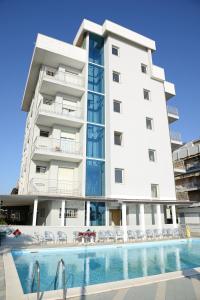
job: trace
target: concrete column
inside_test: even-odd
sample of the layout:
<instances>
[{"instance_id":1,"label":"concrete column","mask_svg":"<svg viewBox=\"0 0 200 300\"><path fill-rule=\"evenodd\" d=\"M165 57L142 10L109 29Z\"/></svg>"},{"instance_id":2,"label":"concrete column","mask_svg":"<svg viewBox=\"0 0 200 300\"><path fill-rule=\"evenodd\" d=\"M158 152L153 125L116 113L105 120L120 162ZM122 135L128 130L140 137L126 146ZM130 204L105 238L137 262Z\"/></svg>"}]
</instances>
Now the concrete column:
<instances>
[{"instance_id":1,"label":"concrete column","mask_svg":"<svg viewBox=\"0 0 200 300\"><path fill-rule=\"evenodd\" d=\"M64 226L65 218L65 200L62 200L61 213L61 226Z\"/></svg>"},{"instance_id":2,"label":"concrete column","mask_svg":"<svg viewBox=\"0 0 200 300\"><path fill-rule=\"evenodd\" d=\"M172 215L173 227L176 228L177 227L176 216L176 210L175 205L172 205L171 207L172 211Z\"/></svg>"},{"instance_id":3,"label":"concrete column","mask_svg":"<svg viewBox=\"0 0 200 300\"><path fill-rule=\"evenodd\" d=\"M145 231L145 217L144 208L144 204L140 204L140 211L139 215L140 225L141 230Z\"/></svg>"},{"instance_id":4,"label":"concrete column","mask_svg":"<svg viewBox=\"0 0 200 300\"><path fill-rule=\"evenodd\" d=\"M90 201L87 201L86 204L86 226L90 226Z\"/></svg>"},{"instance_id":5,"label":"concrete column","mask_svg":"<svg viewBox=\"0 0 200 300\"><path fill-rule=\"evenodd\" d=\"M37 218L37 213L38 203L38 199L35 199L34 202L33 213L32 226L36 226Z\"/></svg>"},{"instance_id":6,"label":"concrete column","mask_svg":"<svg viewBox=\"0 0 200 300\"><path fill-rule=\"evenodd\" d=\"M122 205L122 225L124 232L124 242L128 241L127 240L127 227L126 212L126 203L123 202Z\"/></svg>"},{"instance_id":7,"label":"concrete column","mask_svg":"<svg viewBox=\"0 0 200 300\"><path fill-rule=\"evenodd\" d=\"M156 204L156 221L157 219L156 224L158 229L161 230L162 230L162 226L161 211L161 205L160 204Z\"/></svg>"},{"instance_id":8,"label":"concrete column","mask_svg":"<svg viewBox=\"0 0 200 300\"><path fill-rule=\"evenodd\" d=\"M108 203L105 203L105 225L108 226L109 226L109 212Z\"/></svg>"}]
</instances>

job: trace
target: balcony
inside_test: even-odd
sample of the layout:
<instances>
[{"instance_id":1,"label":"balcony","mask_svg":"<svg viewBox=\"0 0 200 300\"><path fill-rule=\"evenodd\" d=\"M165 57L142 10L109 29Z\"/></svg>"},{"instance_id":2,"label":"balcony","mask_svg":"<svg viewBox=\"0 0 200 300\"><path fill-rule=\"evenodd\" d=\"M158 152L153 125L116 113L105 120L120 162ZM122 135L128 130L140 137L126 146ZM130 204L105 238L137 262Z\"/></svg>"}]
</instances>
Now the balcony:
<instances>
[{"instance_id":1,"label":"balcony","mask_svg":"<svg viewBox=\"0 0 200 300\"><path fill-rule=\"evenodd\" d=\"M61 103L55 103L55 102L49 105L45 104L41 102L38 109L38 113L36 119L36 124L41 125L48 126L52 126L55 124L63 126L67 126L79 128L83 125L84 122L83 117L83 112L81 108L77 106L73 105L68 105L64 107Z\"/></svg>"},{"instance_id":2,"label":"balcony","mask_svg":"<svg viewBox=\"0 0 200 300\"><path fill-rule=\"evenodd\" d=\"M165 74L164 69L155 65L153 65L152 68L152 78L153 78L155 79L163 82L165 79Z\"/></svg>"},{"instance_id":3,"label":"balcony","mask_svg":"<svg viewBox=\"0 0 200 300\"><path fill-rule=\"evenodd\" d=\"M177 191L176 193L176 197L177 201L189 201L190 200L189 197L188 192L184 191Z\"/></svg>"},{"instance_id":4,"label":"balcony","mask_svg":"<svg viewBox=\"0 0 200 300\"><path fill-rule=\"evenodd\" d=\"M186 170L185 165L183 160L177 160L179 161L174 161L173 164L174 170L174 174L177 175L186 173Z\"/></svg>"},{"instance_id":5,"label":"balcony","mask_svg":"<svg viewBox=\"0 0 200 300\"><path fill-rule=\"evenodd\" d=\"M42 137L37 137L34 143L32 154L32 159L35 160L47 161L54 160L58 160L62 161L65 160L73 162L80 162L82 159L82 152L80 143L76 141L72 140L66 140L50 138Z\"/></svg>"},{"instance_id":6,"label":"balcony","mask_svg":"<svg viewBox=\"0 0 200 300\"><path fill-rule=\"evenodd\" d=\"M53 179L53 180L37 178L33 178L30 182L29 189L29 194L38 195L61 195L76 196L80 196L81 194L81 189L79 183L75 181L58 181Z\"/></svg>"},{"instance_id":7,"label":"balcony","mask_svg":"<svg viewBox=\"0 0 200 300\"><path fill-rule=\"evenodd\" d=\"M181 134L177 132L170 132L170 136L171 142L172 151L173 151L181 146L182 146L183 142L182 144Z\"/></svg>"},{"instance_id":8,"label":"balcony","mask_svg":"<svg viewBox=\"0 0 200 300\"><path fill-rule=\"evenodd\" d=\"M178 110L176 107L170 106L169 105L167 106L168 120L170 124L179 119L179 115Z\"/></svg>"},{"instance_id":9,"label":"balcony","mask_svg":"<svg viewBox=\"0 0 200 300\"><path fill-rule=\"evenodd\" d=\"M41 84L40 91L42 93L54 96L58 93L68 94L77 97L81 97L85 91L84 86L84 78L82 75L73 73L60 71L51 69L45 68Z\"/></svg>"},{"instance_id":10,"label":"balcony","mask_svg":"<svg viewBox=\"0 0 200 300\"><path fill-rule=\"evenodd\" d=\"M166 81L164 83L164 87L166 99L167 100L176 95L175 88L174 84Z\"/></svg>"},{"instance_id":11,"label":"balcony","mask_svg":"<svg viewBox=\"0 0 200 300\"><path fill-rule=\"evenodd\" d=\"M200 183L194 182L190 182L188 183L184 183L184 185L177 185L176 187L177 191L183 192L186 191L186 192L200 190Z\"/></svg>"}]
</instances>

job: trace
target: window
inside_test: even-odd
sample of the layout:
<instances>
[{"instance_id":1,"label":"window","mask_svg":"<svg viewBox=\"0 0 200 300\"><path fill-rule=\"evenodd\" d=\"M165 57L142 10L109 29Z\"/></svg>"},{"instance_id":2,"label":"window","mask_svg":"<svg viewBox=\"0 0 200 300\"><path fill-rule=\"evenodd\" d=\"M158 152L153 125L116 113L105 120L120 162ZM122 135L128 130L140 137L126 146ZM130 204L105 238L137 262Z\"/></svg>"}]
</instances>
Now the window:
<instances>
[{"instance_id":1,"label":"window","mask_svg":"<svg viewBox=\"0 0 200 300\"><path fill-rule=\"evenodd\" d=\"M150 100L150 91L145 89L143 91L145 101L146 100Z\"/></svg>"},{"instance_id":2,"label":"window","mask_svg":"<svg viewBox=\"0 0 200 300\"><path fill-rule=\"evenodd\" d=\"M115 71L113 71L113 81L119 83L120 81L120 73Z\"/></svg>"},{"instance_id":3,"label":"window","mask_svg":"<svg viewBox=\"0 0 200 300\"><path fill-rule=\"evenodd\" d=\"M143 64L141 64L141 72L146 74L147 72L147 65Z\"/></svg>"},{"instance_id":4,"label":"window","mask_svg":"<svg viewBox=\"0 0 200 300\"><path fill-rule=\"evenodd\" d=\"M121 113L121 102L116 100L114 100L113 103L113 108L114 112Z\"/></svg>"},{"instance_id":5,"label":"window","mask_svg":"<svg viewBox=\"0 0 200 300\"><path fill-rule=\"evenodd\" d=\"M53 72L48 70L47 69L46 74L50 76L54 76L56 74Z\"/></svg>"},{"instance_id":6,"label":"window","mask_svg":"<svg viewBox=\"0 0 200 300\"><path fill-rule=\"evenodd\" d=\"M45 137L49 137L49 131L40 130L40 136Z\"/></svg>"},{"instance_id":7,"label":"window","mask_svg":"<svg viewBox=\"0 0 200 300\"><path fill-rule=\"evenodd\" d=\"M123 183L123 174L124 170L123 169L115 168L115 183Z\"/></svg>"},{"instance_id":8,"label":"window","mask_svg":"<svg viewBox=\"0 0 200 300\"><path fill-rule=\"evenodd\" d=\"M47 169L47 167L43 166L36 166L36 173L45 173Z\"/></svg>"},{"instance_id":9,"label":"window","mask_svg":"<svg viewBox=\"0 0 200 300\"><path fill-rule=\"evenodd\" d=\"M119 56L119 48L116 46L112 45L112 54L116 56Z\"/></svg>"},{"instance_id":10,"label":"window","mask_svg":"<svg viewBox=\"0 0 200 300\"><path fill-rule=\"evenodd\" d=\"M68 218L77 218L78 213L78 209L67 209L69 208L65 209L65 217Z\"/></svg>"},{"instance_id":11,"label":"window","mask_svg":"<svg viewBox=\"0 0 200 300\"><path fill-rule=\"evenodd\" d=\"M158 196L159 192L158 190L159 188L158 184L151 184L151 197L154 198L158 198L159 194Z\"/></svg>"},{"instance_id":12,"label":"window","mask_svg":"<svg viewBox=\"0 0 200 300\"><path fill-rule=\"evenodd\" d=\"M43 104L50 105L52 105L53 101L52 99L44 98L43 99Z\"/></svg>"},{"instance_id":13,"label":"window","mask_svg":"<svg viewBox=\"0 0 200 300\"><path fill-rule=\"evenodd\" d=\"M151 149L148 150L149 157L149 161L154 162L155 162L156 158L156 151Z\"/></svg>"},{"instance_id":14,"label":"window","mask_svg":"<svg viewBox=\"0 0 200 300\"><path fill-rule=\"evenodd\" d=\"M116 132L115 130L114 135L114 144L116 145L120 145L121 147L122 143L122 133L120 132Z\"/></svg>"},{"instance_id":15,"label":"window","mask_svg":"<svg viewBox=\"0 0 200 300\"><path fill-rule=\"evenodd\" d=\"M150 130L154 129L153 128L153 119L151 118L146 117L146 128Z\"/></svg>"}]
</instances>

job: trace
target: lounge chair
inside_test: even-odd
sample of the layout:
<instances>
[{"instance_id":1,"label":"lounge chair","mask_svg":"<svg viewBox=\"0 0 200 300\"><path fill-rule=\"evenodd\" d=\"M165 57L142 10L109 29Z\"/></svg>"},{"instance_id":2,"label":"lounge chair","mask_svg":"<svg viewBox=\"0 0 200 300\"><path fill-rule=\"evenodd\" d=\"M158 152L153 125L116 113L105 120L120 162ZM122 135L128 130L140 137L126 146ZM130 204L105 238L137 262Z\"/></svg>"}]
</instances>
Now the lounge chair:
<instances>
[{"instance_id":1,"label":"lounge chair","mask_svg":"<svg viewBox=\"0 0 200 300\"><path fill-rule=\"evenodd\" d=\"M178 228L174 228L173 231L173 237L178 238L180 238L181 234Z\"/></svg>"},{"instance_id":2,"label":"lounge chair","mask_svg":"<svg viewBox=\"0 0 200 300\"><path fill-rule=\"evenodd\" d=\"M115 232L111 231L112 230L107 230L105 233L106 238L108 241L113 240L113 242L116 238L116 236Z\"/></svg>"},{"instance_id":3,"label":"lounge chair","mask_svg":"<svg viewBox=\"0 0 200 300\"><path fill-rule=\"evenodd\" d=\"M147 239L153 239L154 238L154 234L153 230L149 229L146 230L146 235Z\"/></svg>"},{"instance_id":4,"label":"lounge chair","mask_svg":"<svg viewBox=\"0 0 200 300\"><path fill-rule=\"evenodd\" d=\"M170 227L168 230L167 228L167 236L171 238L173 237L173 231Z\"/></svg>"},{"instance_id":5,"label":"lounge chair","mask_svg":"<svg viewBox=\"0 0 200 300\"><path fill-rule=\"evenodd\" d=\"M164 239L165 238L169 236L168 235L167 229L163 229L162 231L162 235Z\"/></svg>"},{"instance_id":6,"label":"lounge chair","mask_svg":"<svg viewBox=\"0 0 200 300\"><path fill-rule=\"evenodd\" d=\"M82 237L79 236L79 232L78 231L74 231L73 234L73 241L74 243L81 242L82 241Z\"/></svg>"},{"instance_id":7,"label":"lounge chair","mask_svg":"<svg viewBox=\"0 0 200 300\"><path fill-rule=\"evenodd\" d=\"M59 231L57 233L57 240L60 242L67 242L67 234L65 232Z\"/></svg>"}]
</instances>

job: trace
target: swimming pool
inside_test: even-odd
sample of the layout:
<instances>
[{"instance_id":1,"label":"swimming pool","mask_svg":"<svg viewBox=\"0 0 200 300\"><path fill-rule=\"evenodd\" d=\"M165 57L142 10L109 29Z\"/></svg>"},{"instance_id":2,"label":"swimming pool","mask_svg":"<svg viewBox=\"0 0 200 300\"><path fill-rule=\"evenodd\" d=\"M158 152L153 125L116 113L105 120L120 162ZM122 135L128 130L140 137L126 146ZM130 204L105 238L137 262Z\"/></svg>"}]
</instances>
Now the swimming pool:
<instances>
[{"instance_id":1,"label":"swimming pool","mask_svg":"<svg viewBox=\"0 0 200 300\"><path fill-rule=\"evenodd\" d=\"M189 240L165 241L133 244L113 245L92 246L82 247L57 248L22 250L13 250L12 254L20 280L24 293L31 293L31 279L34 263L37 259L40 263L41 281L41 291L54 290L54 286L57 264L62 257L66 265L67 273L67 288L86 286L103 283L136 278L153 275L194 268L200 266L200 239L191 239ZM61 289L61 280L59 280L57 289Z\"/></svg>"}]
</instances>

